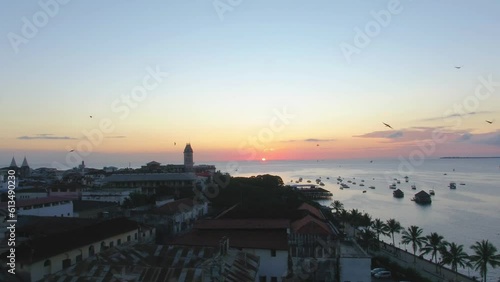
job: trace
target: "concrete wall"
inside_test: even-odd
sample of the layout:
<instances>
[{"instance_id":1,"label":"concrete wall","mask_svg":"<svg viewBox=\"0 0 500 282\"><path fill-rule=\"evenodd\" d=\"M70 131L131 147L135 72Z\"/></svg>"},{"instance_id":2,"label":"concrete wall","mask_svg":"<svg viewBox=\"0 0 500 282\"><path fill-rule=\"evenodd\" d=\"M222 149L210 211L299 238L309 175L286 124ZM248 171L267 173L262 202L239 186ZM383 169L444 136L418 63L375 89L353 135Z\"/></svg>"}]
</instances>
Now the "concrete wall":
<instances>
[{"instance_id":1,"label":"concrete wall","mask_svg":"<svg viewBox=\"0 0 500 282\"><path fill-rule=\"evenodd\" d=\"M36 206L22 207L19 208L18 213L20 215L47 216L69 217L73 217L73 204L71 200L57 203L51 203L41 204L41 207Z\"/></svg>"},{"instance_id":2,"label":"concrete wall","mask_svg":"<svg viewBox=\"0 0 500 282\"><path fill-rule=\"evenodd\" d=\"M340 282L352 281L353 282L371 282L371 257L351 257L353 258L346 257L342 257L339 259L340 267Z\"/></svg>"},{"instance_id":3,"label":"concrete wall","mask_svg":"<svg viewBox=\"0 0 500 282\"><path fill-rule=\"evenodd\" d=\"M259 270L256 277L256 281L260 281L260 276L265 276L267 282L271 281L271 277L276 277L278 281L282 281L282 277L286 277L288 270L288 251L282 250L276 250L276 256L273 257L270 249L251 249L243 248L243 251L252 254L256 255L260 257L260 265Z\"/></svg>"}]
</instances>

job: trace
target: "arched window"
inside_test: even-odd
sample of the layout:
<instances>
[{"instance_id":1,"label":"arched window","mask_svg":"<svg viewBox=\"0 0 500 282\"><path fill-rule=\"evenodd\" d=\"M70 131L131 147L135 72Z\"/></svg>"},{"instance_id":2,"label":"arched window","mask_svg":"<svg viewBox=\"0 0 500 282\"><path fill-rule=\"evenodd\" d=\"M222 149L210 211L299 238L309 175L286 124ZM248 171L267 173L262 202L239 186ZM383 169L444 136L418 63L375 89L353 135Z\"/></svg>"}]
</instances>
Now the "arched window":
<instances>
[{"instance_id":1,"label":"arched window","mask_svg":"<svg viewBox=\"0 0 500 282\"><path fill-rule=\"evenodd\" d=\"M94 255L95 253L94 247L92 244L90 247L89 245L88 251L89 257Z\"/></svg>"}]
</instances>

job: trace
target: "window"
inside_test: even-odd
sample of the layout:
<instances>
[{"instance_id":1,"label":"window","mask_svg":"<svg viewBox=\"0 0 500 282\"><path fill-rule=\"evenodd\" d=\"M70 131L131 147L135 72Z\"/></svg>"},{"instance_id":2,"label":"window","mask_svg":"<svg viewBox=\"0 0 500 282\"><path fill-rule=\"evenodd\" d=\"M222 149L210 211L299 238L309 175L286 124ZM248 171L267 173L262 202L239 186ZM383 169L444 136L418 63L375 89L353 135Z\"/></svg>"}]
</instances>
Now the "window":
<instances>
[{"instance_id":1,"label":"window","mask_svg":"<svg viewBox=\"0 0 500 282\"><path fill-rule=\"evenodd\" d=\"M259 278L259 282L267 282L266 276L260 276Z\"/></svg>"},{"instance_id":2,"label":"window","mask_svg":"<svg viewBox=\"0 0 500 282\"><path fill-rule=\"evenodd\" d=\"M271 257L276 257L276 250L272 249L271 252Z\"/></svg>"},{"instance_id":3,"label":"window","mask_svg":"<svg viewBox=\"0 0 500 282\"><path fill-rule=\"evenodd\" d=\"M130 242L131 241L131 237L129 234L127 237L127 242Z\"/></svg>"},{"instance_id":4,"label":"window","mask_svg":"<svg viewBox=\"0 0 500 282\"><path fill-rule=\"evenodd\" d=\"M273 282L277 282L277 280L278 282L277 277L273 277L275 276L271 277L271 280L269 281Z\"/></svg>"},{"instance_id":5,"label":"window","mask_svg":"<svg viewBox=\"0 0 500 282\"><path fill-rule=\"evenodd\" d=\"M118 239L117 241L117 245L120 245L121 243L121 239Z\"/></svg>"},{"instance_id":6,"label":"window","mask_svg":"<svg viewBox=\"0 0 500 282\"><path fill-rule=\"evenodd\" d=\"M82 254L78 255L77 255L75 259L75 260L77 263L81 261L82 261Z\"/></svg>"},{"instance_id":7,"label":"window","mask_svg":"<svg viewBox=\"0 0 500 282\"><path fill-rule=\"evenodd\" d=\"M94 246L92 245L91 245L88 250L89 256L93 256L95 252L94 250Z\"/></svg>"},{"instance_id":8,"label":"window","mask_svg":"<svg viewBox=\"0 0 500 282\"><path fill-rule=\"evenodd\" d=\"M63 260L62 263L62 268L65 269L71 266L71 259L68 258L68 259Z\"/></svg>"},{"instance_id":9,"label":"window","mask_svg":"<svg viewBox=\"0 0 500 282\"><path fill-rule=\"evenodd\" d=\"M114 246L114 242L112 241L110 241L109 246L110 248Z\"/></svg>"}]
</instances>

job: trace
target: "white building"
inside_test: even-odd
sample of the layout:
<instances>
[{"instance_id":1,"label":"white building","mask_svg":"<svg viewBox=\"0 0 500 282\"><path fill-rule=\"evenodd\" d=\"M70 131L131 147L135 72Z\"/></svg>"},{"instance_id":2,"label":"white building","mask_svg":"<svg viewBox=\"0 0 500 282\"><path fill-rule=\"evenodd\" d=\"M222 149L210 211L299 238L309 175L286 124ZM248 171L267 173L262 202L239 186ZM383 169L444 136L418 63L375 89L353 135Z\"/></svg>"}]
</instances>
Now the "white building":
<instances>
[{"instance_id":1,"label":"white building","mask_svg":"<svg viewBox=\"0 0 500 282\"><path fill-rule=\"evenodd\" d=\"M17 216L18 215L49 216L73 217L73 204L71 200L65 198L55 197L47 197L43 198L38 198L34 199L20 200L16 201ZM5 202L0 203L0 209L6 210L8 206L6 201Z\"/></svg>"},{"instance_id":2,"label":"white building","mask_svg":"<svg viewBox=\"0 0 500 282\"><path fill-rule=\"evenodd\" d=\"M16 248L16 273L20 274L24 281L38 281L47 276L67 268L76 263L93 256L103 251L126 243L130 244L141 241L141 233L143 233L140 225L133 221L123 218L116 218L60 233L43 236L30 240L29 245L21 245Z\"/></svg>"},{"instance_id":3,"label":"white building","mask_svg":"<svg viewBox=\"0 0 500 282\"><path fill-rule=\"evenodd\" d=\"M226 236L229 241L229 245L234 249L241 250L247 253L258 256L260 260L260 265L258 273L255 281L262 282L282 281L288 274L288 261L289 247L288 242L289 224L289 220L285 219L215 219L213 220L204 220L199 222L194 226L192 231L174 239L171 243L173 244L195 246L218 246L220 239Z\"/></svg>"}]
</instances>

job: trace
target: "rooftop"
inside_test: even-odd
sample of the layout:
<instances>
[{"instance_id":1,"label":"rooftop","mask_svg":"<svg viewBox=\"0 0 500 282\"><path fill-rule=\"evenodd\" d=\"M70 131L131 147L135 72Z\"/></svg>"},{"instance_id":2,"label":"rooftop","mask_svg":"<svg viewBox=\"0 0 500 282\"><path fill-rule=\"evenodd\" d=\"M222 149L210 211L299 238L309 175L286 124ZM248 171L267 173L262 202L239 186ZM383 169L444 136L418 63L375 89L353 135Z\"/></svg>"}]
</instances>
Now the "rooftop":
<instances>
[{"instance_id":1,"label":"rooftop","mask_svg":"<svg viewBox=\"0 0 500 282\"><path fill-rule=\"evenodd\" d=\"M183 180L193 181L197 179L196 175L193 173L139 173L135 174L113 174L103 179L104 182L121 182L142 181L185 181Z\"/></svg>"},{"instance_id":2,"label":"rooftop","mask_svg":"<svg viewBox=\"0 0 500 282\"><path fill-rule=\"evenodd\" d=\"M310 215L308 215L300 219L295 221L291 224L292 230L296 233L304 234L327 235L333 235L334 233L328 225L324 222Z\"/></svg>"},{"instance_id":3,"label":"rooftop","mask_svg":"<svg viewBox=\"0 0 500 282\"><path fill-rule=\"evenodd\" d=\"M220 238L224 237L228 237L231 246L237 248L265 249L288 250L288 235L286 230L277 230L255 229L251 230L243 229L238 230L224 229L214 230L200 229L196 229L173 239L169 244L191 246L205 246L218 247Z\"/></svg>"},{"instance_id":4,"label":"rooftop","mask_svg":"<svg viewBox=\"0 0 500 282\"><path fill-rule=\"evenodd\" d=\"M323 220L325 220L325 218L321 211L317 208L307 203L304 203L300 206L299 206L298 210L305 210L309 212L309 213L313 215L317 218Z\"/></svg>"},{"instance_id":5,"label":"rooftop","mask_svg":"<svg viewBox=\"0 0 500 282\"><path fill-rule=\"evenodd\" d=\"M243 230L260 229L268 230L279 229L286 229L290 227L290 221L287 219L214 219L212 220L202 220L197 222L194 227L196 229L204 229L211 230L220 229L239 229Z\"/></svg>"},{"instance_id":6,"label":"rooftop","mask_svg":"<svg viewBox=\"0 0 500 282\"><path fill-rule=\"evenodd\" d=\"M91 210L95 209L108 208L119 206L118 203L114 202L91 201L87 200L73 200L73 208L74 212L79 212Z\"/></svg>"},{"instance_id":7,"label":"rooftop","mask_svg":"<svg viewBox=\"0 0 500 282\"><path fill-rule=\"evenodd\" d=\"M211 264L217 261L217 251L210 247L192 247L138 244L131 246L119 246L99 254L98 258L95 256L74 265L65 270L48 277L46 281L121 281L143 281L147 282L162 281L176 281L181 282L200 281L209 274ZM236 250L229 250L227 254L221 257L224 263L226 275L224 280L229 282L254 281L259 268L259 257Z\"/></svg>"},{"instance_id":8,"label":"rooftop","mask_svg":"<svg viewBox=\"0 0 500 282\"><path fill-rule=\"evenodd\" d=\"M36 262L67 251L93 243L98 242L109 237L138 229L138 223L125 218L116 218L103 221L62 232L51 234L33 239L16 248L16 257L21 262Z\"/></svg>"},{"instance_id":9,"label":"rooftop","mask_svg":"<svg viewBox=\"0 0 500 282\"><path fill-rule=\"evenodd\" d=\"M151 213L158 214L163 214L172 215L183 211L190 210L191 210L195 203L194 202L192 198L186 198L182 199L167 203L151 211Z\"/></svg>"}]
</instances>

